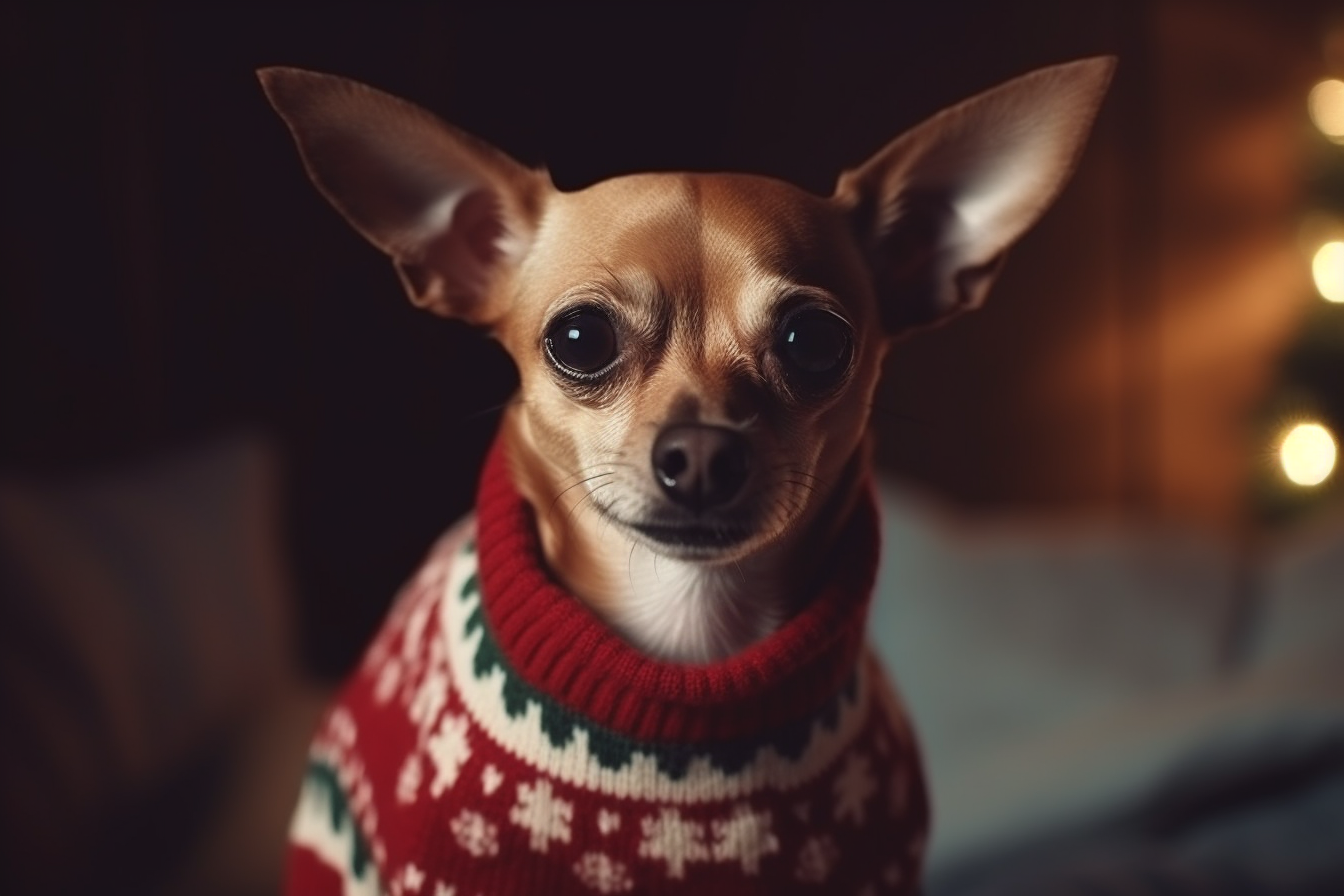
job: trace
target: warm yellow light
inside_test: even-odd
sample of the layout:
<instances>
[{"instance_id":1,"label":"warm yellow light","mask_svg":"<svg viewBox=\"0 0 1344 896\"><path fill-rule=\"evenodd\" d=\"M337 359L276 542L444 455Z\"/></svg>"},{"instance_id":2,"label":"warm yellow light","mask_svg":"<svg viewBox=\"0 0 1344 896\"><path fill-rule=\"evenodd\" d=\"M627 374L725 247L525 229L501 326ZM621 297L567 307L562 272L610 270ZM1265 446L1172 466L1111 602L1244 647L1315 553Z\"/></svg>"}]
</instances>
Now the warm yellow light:
<instances>
[{"instance_id":1,"label":"warm yellow light","mask_svg":"<svg viewBox=\"0 0 1344 896\"><path fill-rule=\"evenodd\" d=\"M1312 268L1315 284L1322 297L1331 302L1344 303L1344 241L1331 241L1322 245L1313 258Z\"/></svg>"},{"instance_id":2,"label":"warm yellow light","mask_svg":"<svg viewBox=\"0 0 1344 896\"><path fill-rule=\"evenodd\" d=\"M1344 81L1332 79L1322 81L1315 85L1309 94L1308 103L1309 112L1316 126L1330 139L1337 142L1344 142Z\"/></svg>"},{"instance_id":3,"label":"warm yellow light","mask_svg":"<svg viewBox=\"0 0 1344 896\"><path fill-rule=\"evenodd\" d=\"M1329 430L1317 423L1304 423L1294 426L1284 437L1280 449L1280 461L1285 474L1290 481L1300 486L1316 486L1329 477L1335 465L1337 449L1336 444Z\"/></svg>"}]
</instances>

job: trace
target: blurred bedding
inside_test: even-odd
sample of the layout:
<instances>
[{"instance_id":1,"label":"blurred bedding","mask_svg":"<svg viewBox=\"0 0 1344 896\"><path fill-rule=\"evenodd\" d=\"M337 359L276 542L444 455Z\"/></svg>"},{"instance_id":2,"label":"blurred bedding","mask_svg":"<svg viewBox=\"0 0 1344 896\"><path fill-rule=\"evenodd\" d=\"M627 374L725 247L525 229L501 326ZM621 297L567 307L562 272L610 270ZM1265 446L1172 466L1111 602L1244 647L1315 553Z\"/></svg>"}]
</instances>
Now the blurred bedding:
<instances>
[{"instance_id":1,"label":"blurred bedding","mask_svg":"<svg viewBox=\"0 0 1344 896\"><path fill-rule=\"evenodd\" d=\"M924 745L936 811L928 892L933 896L990 896L994 894L1320 894L1344 892L1344 517L1337 516L1242 553L1187 533L1097 525L1053 526L962 520L890 485L882 489L886 525L883 568L872 633L908 701Z\"/></svg>"}]
</instances>

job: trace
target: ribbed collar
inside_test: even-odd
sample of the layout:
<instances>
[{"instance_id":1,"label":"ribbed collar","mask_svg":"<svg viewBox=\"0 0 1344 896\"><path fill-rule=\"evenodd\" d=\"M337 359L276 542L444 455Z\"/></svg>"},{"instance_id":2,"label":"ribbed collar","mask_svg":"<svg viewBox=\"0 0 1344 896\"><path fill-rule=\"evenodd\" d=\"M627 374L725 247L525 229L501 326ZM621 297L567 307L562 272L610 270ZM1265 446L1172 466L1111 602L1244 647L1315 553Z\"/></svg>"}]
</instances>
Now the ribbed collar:
<instances>
[{"instance_id":1,"label":"ribbed collar","mask_svg":"<svg viewBox=\"0 0 1344 896\"><path fill-rule=\"evenodd\" d=\"M531 510L512 483L503 447L498 439L487 457L477 495L479 561L485 618L506 660L525 681L569 709L622 734L639 740L688 743L752 737L807 716L829 703L852 677L862 646L867 612L876 574L879 545L878 517L871 487L867 489L830 555L816 561L828 569L818 594L777 632L732 658L709 664L680 664L652 659L637 651L547 575Z\"/></svg>"}]
</instances>

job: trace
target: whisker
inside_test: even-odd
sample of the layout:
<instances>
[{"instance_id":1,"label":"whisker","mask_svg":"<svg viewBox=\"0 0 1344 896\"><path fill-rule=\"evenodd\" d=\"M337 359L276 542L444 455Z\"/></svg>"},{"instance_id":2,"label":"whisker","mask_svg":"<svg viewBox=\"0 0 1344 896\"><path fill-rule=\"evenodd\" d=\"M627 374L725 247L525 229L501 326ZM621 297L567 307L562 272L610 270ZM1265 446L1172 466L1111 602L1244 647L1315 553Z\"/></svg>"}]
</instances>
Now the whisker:
<instances>
[{"instance_id":1,"label":"whisker","mask_svg":"<svg viewBox=\"0 0 1344 896\"><path fill-rule=\"evenodd\" d=\"M632 540L627 562L628 578L632 594L636 592L636 588L634 580L633 567L633 554L638 546L638 542ZM655 561L655 572L656 570L656 559Z\"/></svg>"},{"instance_id":2,"label":"whisker","mask_svg":"<svg viewBox=\"0 0 1344 896\"><path fill-rule=\"evenodd\" d=\"M777 516L773 522L777 524L783 523L790 517L796 516L803 507L803 502L800 500L789 501L786 507L785 500L785 496L778 497L773 505L777 512Z\"/></svg>"},{"instance_id":3,"label":"whisker","mask_svg":"<svg viewBox=\"0 0 1344 896\"><path fill-rule=\"evenodd\" d=\"M548 515L553 512L558 504L565 494L574 489L587 483L609 476L614 476L615 472L602 472L578 480L560 491L555 497L548 511Z\"/></svg>"},{"instance_id":4,"label":"whisker","mask_svg":"<svg viewBox=\"0 0 1344 896\"><path fill-rule=\"evenodd\" d=\"M793 475L815 480L830 488L831 483L819 476L808 472L799 468L791 467L786 464L780 464L770 468L772 472L780 470Z\"/></svg>"},{"instance_id":5,"label":"whisker","mask_svg":"<svg viewBox=\"0 0 1344 896\"><path fill-rule=\"evenodd\" d=\"M519 393L502 402L494 405L479 409L458 418L459 422L472 422L491 415L503 410L513 405L522 405L526 403Z\"/></svg>"},{"instance_id":6,"label":"whisker","mask_svg":"<svg viewBox=\"0 0 1344 896\"><path fill-rule=\"evenodd\" d=\"M605 482L596 486L588 491L581 500L577 502L570 508L569 513L571 520L576 518L578 512L583 506L587 502L592 499L596 492L615 483L610 482ZM601 512L595 507L594 512Z\"/></svg>"},{"instance_id":7,"label":"whisker","mask_svg":"<svg viewBox=\"0 0 1344 896\"><path fill-rule=\"evenodd\" d=\"M604 467L614 466L618 465L611 462L604 461L581 467L569 473L563 473L563 468L552 460L543 456L543 459L555 472L564 474L559 476L558 482L562 483L582 476L589 471Z\"/></svg>"}]
</instances>

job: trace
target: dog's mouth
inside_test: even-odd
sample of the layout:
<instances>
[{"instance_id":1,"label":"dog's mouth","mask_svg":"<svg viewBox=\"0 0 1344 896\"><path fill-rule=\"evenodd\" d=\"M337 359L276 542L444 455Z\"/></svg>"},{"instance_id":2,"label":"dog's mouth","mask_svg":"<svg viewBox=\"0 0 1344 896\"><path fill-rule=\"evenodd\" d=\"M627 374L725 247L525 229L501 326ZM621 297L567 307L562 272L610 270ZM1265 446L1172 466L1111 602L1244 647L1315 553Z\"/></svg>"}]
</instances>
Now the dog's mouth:
<instances>
[{"instance_id":1,"label":"dog's mouth","mask_svg":"<svg viewBox=\"0 0 1344 896\"><path fill-rule=\"evenodd\" d=\"M600 514L621 528L626 530L656 552L679 559L711 561L720 558L749 541L759 533L759 527L747 520L726 518L680 518L657 515L634 520L617 513L598 502L594 502Z\"/></svg>"},{"instance_id":2,"label":"dog's mouth","mask_svg":"<svg viewBox=\"0 0 1344 896\"><path fill-rule=\"evenodd\" d=\"M677 524L641 522L625 524L651 541L680 553L701 556L710 556L739 545L751 536L753 530L743 525Z\"/></svg>"}]
</instances>

